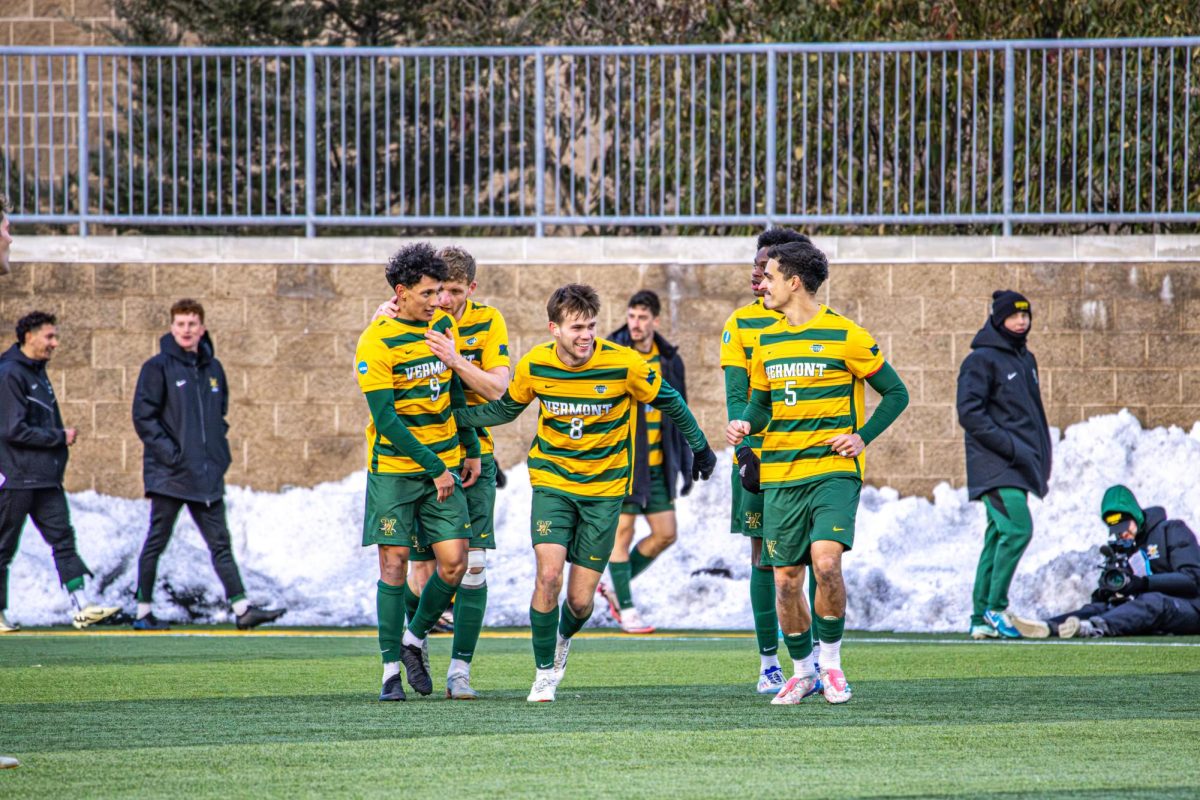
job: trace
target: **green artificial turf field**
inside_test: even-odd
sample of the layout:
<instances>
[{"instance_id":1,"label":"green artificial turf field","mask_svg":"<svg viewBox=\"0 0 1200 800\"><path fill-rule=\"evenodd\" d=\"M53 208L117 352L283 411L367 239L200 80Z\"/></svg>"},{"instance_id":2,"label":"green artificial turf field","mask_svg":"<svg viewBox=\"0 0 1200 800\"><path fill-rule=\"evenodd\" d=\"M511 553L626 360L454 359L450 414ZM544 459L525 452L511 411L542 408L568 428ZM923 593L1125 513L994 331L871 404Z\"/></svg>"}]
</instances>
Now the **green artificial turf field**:
<instances>
[{"instance_id":1,"label":"green artificial turf field","mask_svg":"<svg viewBox=\"0 0 1200 800\"><path fill-rule=\"evenodd\" d=\"M492 795L558 797L884 797L911 796L1196 797L1200 789L1200 638L1042 643L952 643L947 637L849 635L842 661L856 697L836 708L815 697L798 706L774 707L752 691L758 664L752 637L699 634L633 638L580 635L555 704L525 703L533 672L527 632L482 641L472 681L485 698L475 703L442 699L449 638L433 640L435 695L402 703L378 703L379 669L372 631L326 636L13 634L0 638L0 754L19 757L22 767L0 771L0 797L222 797L369 796L459 798Z\"/></svg>"}]
</instances>

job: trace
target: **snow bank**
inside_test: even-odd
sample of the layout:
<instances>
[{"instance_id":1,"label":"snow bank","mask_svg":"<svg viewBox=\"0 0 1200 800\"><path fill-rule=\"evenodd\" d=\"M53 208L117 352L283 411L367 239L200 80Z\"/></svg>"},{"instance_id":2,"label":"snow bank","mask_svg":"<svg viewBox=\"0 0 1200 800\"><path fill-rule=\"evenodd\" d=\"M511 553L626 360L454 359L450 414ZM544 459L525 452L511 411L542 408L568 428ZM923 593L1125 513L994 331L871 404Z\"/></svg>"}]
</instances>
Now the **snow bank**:
<instances>
[{"instance_id":1,"label":"snow bank","mask_svg":"<svg viewBox=\"0 0 1200 800\"><path fill-rule=\"evenodd\" d=\"M1200 520L1200 422L1188 434L1178 428L1143 430L1134 416L1124 412L1073 425L1055 444L1054 473L1046 500L1030 500L1036 533L1016 575L1011 596L1014 611L1028 614L1063 611L1083 603L1094 586L1105 529L1098 517L1098 502L1106 486L1126 482L1145 506L1161 505L1196 528ZM227 499L235 552L252 601L288 606L283 623L293 625L375 625L375 549L360 547L365 478L361 472L339 482L269 493L230 487ZM862 494L855 550L844 559L849 599L848 626L858 629L912 631L964 631L970 612L970 592L985 519L981 505L967 502L965 490L941 484L932 501L867 487ZM678 504L679 542L634 583L635 597L646 618L661 628L748 629L751 617L748 598L749 544L744 538L728 534L729 483L724 468ZM148 503L83 492L70 497L80 552L96 575L91 587L108 603L132 609L138 555L148 522ZM534 570L527 525L531 491L523 464L510 468L508 488L498 493L497 550L490 555L488 625L526 625ZM228 614L203 541L185 511L160 566L154 613L169 621L227 621ZM31 626L64 622L69 603L57 580L48 548L30 525L10 572L9 617ZM606 611L599 607L591 624L611 624Z\"/></svg>"}]
</instances>

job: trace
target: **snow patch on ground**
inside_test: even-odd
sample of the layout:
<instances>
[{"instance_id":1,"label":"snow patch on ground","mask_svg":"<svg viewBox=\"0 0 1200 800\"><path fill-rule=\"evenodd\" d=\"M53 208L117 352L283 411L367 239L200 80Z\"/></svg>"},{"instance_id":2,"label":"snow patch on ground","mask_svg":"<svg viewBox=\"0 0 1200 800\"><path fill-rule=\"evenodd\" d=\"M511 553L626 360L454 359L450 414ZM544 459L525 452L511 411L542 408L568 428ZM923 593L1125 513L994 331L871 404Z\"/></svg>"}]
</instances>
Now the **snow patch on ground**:
<instances>
[{"instance_id":1,"label":"snow patch on ground","mask_svg":"<svg viewBox=\"0 0 1200 800\"><path fill-rule=\"evenodd\" d=\"M1030 499L1035 532L1012 587L1012 610L1022 614L1058 613L1081 605L1094 587L1105 529L1097 514L1103 489L1118 482L1130 486L1144 506L1160 505L1195 528L1200 519L1200 422L1189 433L1177 428L1143 430L1134 416L1123 411L1074 425L1056 439L1050 492L1044 500ZM360 472L337 482L273 493L230 487L226 497L235 552L252 602L288 606L283 625L375 625L376 550L360 546L366 476ZM856 629L937 632L966 630L973 576L984 527L983 507L967 500L966 491L941 484L932 498L900 497L894 489L863 489L854 549L843 561L849 599L848 626ZM730 482L724 465L713 478L678 503L679 542L634 582L634 596L645 617L660 628L749 629L749 541L728 533ZM97 577L88 585L102 601L132 611L138 554L148 525L149 502L109 497L89 491L70 496L80 552ZM528 530L531 492L524 464L510 467L508 488L499 492L496 516L498 550L489 554L489 625L526 625L534 568ZM184 512L160 565L155 614L172 621L227 622L229 613L200 534ZM59 584L48 548L29 524L10 574L9 617L28 625L61 624L69 618L69 601ZM611 625L606 608L599 604L592 625Z\"/></svg>"}]
</instances>

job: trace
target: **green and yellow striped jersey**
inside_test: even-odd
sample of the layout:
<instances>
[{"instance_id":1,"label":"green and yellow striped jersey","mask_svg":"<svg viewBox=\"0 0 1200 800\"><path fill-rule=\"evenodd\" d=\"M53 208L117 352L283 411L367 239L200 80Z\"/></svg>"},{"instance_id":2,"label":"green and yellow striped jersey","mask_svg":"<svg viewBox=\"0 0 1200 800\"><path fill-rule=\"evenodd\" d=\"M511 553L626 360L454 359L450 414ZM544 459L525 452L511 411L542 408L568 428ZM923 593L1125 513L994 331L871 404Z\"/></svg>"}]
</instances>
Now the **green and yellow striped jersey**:
<instances>
[{"instance_id":1,"label":"green and yellow striped jersey","mask_svg":"<svg viewBox=\"0 0 1200 800\"><path fill-rule=\"evenodd\" d=\"M527 461L532 486L587 498L626 497L631 489L636 419L632 403L648 403L656 399L662 384L661 374L632 350L597 337L592 357L580 367L567 367L556 355L554 341L539 345L518 362L508 392L514 402L527 405L537 399L540 403L537 431Z\"/></svg>"},{"instance_id":2,"label":"green and yellow striped jersey","mask_svg":"<svg viewBox=\"0 0 1200 800\"><path fill-rule=\"evenodd\" d=\"M802 326L792 326L783 318L760 332L750 371L751 390L770 391L771 419L764 432L761 454L761 483L765 486L790 486L833 475L850 475L862 478L865 463L862 454L851 460L833 453L826 441L837 435L856 431L865 421L864 380L879 371L885 360L871 335L852 321L821 305L817 314Z\"/></svg>"},{"instance_id":3,"label":"green and yellow striped jersey","mask_svg":"<svg viewBox=\"0 0 1200 800\"><path fill-rule=\"evenodd\" d=\"M425 331L431 328L459 338L458 329L450 315L439 309L429 323L387 318L376 319L359 337L355 358L360 388L364 393L384 389L393 390L395 412L415 438L438 455L447 468L454 469L460 466L462 455L451 405L450 391L453 372L429 348L424 339ZM418 474L426 471L379 433L372 418L365 431L369 449L368 469L375 474Z\"/></svg>"},{"instance_id":4,"label":"green and yellow striped jersey","mask_svg":"<svg viewBox=\"0 0 1200 800\"><path fill-rule=\"evenodd\" d=\"M662 424L663 412L647 403L644 407L644 421L646 426L647 448L647 463L649 467L659 467L663 464L662 439ZM656 344L652 344L652 350L648 353L642 353L634 348L636 352L644 359L653 371L661 374L661 357Z\"/></svg>"},{"instance_id":5,"label":"green and yellow striped jersey","mask_svg":"<svg viewBox=\"0 0 1200 800\"><path fill-rule=\"evenodd\" d=\"M464 357L485 371L502 366L510 366L507 326L504 319L497 309L468 299L462 317L458 321L459 351ZM494 442L487 428L478 429L482 454L494 453ZM463 383L468 406L482 405L488 401Z\"/></svg>"},{"instance_id":6,"label":"green and yellow striped jersey","mask_svg":"<svg viewBox=\"0 0 1200 800\"><path fill-rule=\"evenodd\" d=\"M720 353L720 366L724 368L729 366L742 367L749 374L754 353L762 331L778 322L782 317L781 313L765 308L762 298L756 298L754 301L735 310L727 320L723 328ZM763 439L760 435L746 437L745 443L758 453L761 448Z\"/></svg>"}]
</instances>

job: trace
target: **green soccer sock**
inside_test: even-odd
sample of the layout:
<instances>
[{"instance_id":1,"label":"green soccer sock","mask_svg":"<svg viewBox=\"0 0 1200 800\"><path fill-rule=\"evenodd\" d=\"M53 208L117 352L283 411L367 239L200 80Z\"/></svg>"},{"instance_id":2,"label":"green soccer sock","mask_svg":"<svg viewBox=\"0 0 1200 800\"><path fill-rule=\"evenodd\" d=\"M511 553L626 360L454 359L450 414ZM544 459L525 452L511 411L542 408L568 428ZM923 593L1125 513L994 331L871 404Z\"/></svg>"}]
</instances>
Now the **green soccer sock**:
<instances>
[{"instance_id":1,"label":"green soccer sock","mask_svg":"<svg viewBox=\"0 0 1200 800\"><path fill-rule=\"evenodd\" d=\"M631 562L610 562L608 566L614 590L618 600L619 608L624 609L632 608L634 605L631 592Z\"/></svg>"},{"instance_id":2,"label":"green soccer sock","mask_svg":"<svg viewBox=\"0 0 1200 800\"><path fill-rule=\"evenodd\" d=\"M556 642L556 634L559 623L559 608L546 612L537 611L531 607L530 612L532 646L537 669L553 669Z\"/></svg>"},{"instance_id":3,"label":"green soccer sock","mask_svg":"<svg viewBox=\"0 0 1200 800\"><path fill-rule=\"evenodd\" d=\"M784 642L791 658L795 661L801 661L811 655L813 648L813 644L812 629L810 628L803 633L791 634L784 633Z\"/></svg>"},{"instance_id":4,"label":"green soccer sock","mask_svg":"<svg viewBox=\"0 0 1200 800\"><path fill-rule=\"evenodd\" d=\"M470 663L482 630L487 600L487 584L469 588L459 587L455 603L452 654L452 659L458 659Z\"/></svg>"},{"instance_id":5,"label":"green soccer sock","mask_svg":"<svg viewBox=\"0 0 1200 800\"><path fill-rule=\"evenodd\" d=\"M581 619L574 616L569 607L566 601L563 601L559 618L558 632L564 638L570 638L580 630L586 623L590 616Z\"/></svg>"},{"instance_id":6,"label":"green soccer sock","mask_svg":"<svg viewBox=\"0 0 1200 800\"><path fill-rule=\"evenodd\" d=\"M654 561L656 557L652 556L646 556L635 546L630 553L631 578L635 578L647 568Z\"/></svg>"},{"instance_id":7,"label":"green soccer sock","mask_svg":"<svg viewBox=\"0 0 1200 800\"><path fill-rule=\"evenodd\" d=\"M378 639L383 663L398 662L404 626L404 586L391 586L380 580L377 584Z\"/></svg>"},{"instance_id":8,"label":"green soccer sock","mask_svg":"<svg viewBox=\"0 0 1200 800\"><path fill-rule=\"evenodd\" d=\"M408 627L410 633L419 639L425 638L441 615L449 606L454 596L456 588L447 584L436 571L423 588L415 614Z\"/></svg>"},{"instance_id":9,"label":"green soccer sock","mask_svg":"<svg viewBox=\"0 0 1200 800\"><path fill-rule=\"evenodd\" d=\"M845 622L845 617L830 618L824 617L815 617L815 626L818 640L824 645L840 642L844 634Z\"/></svg>"},{"instance_id":10,"label":"green soccer sock","mask_svg":"<svg viewBox=\"0 0 1200 800\"><path fill-rule=\"evenodd\" d=\"M764 570L752 566L750 580L750 593L755 629L760 655L771 656L778 653L778 618L776 609L775 586L773 570Z\"/></svg>"},{"instance_id":11,"label":"green soccer sock","mask_svg":"<svg viewBox=\"0 0 1200 800\"><path fill-rule=\"evenodd\" d=\"M411 622L415 617L420 600L420 596L413 592L407 581L403 587L403 601L406 612L406 618L407 622Z\"/></svg>"}]
</instances>

